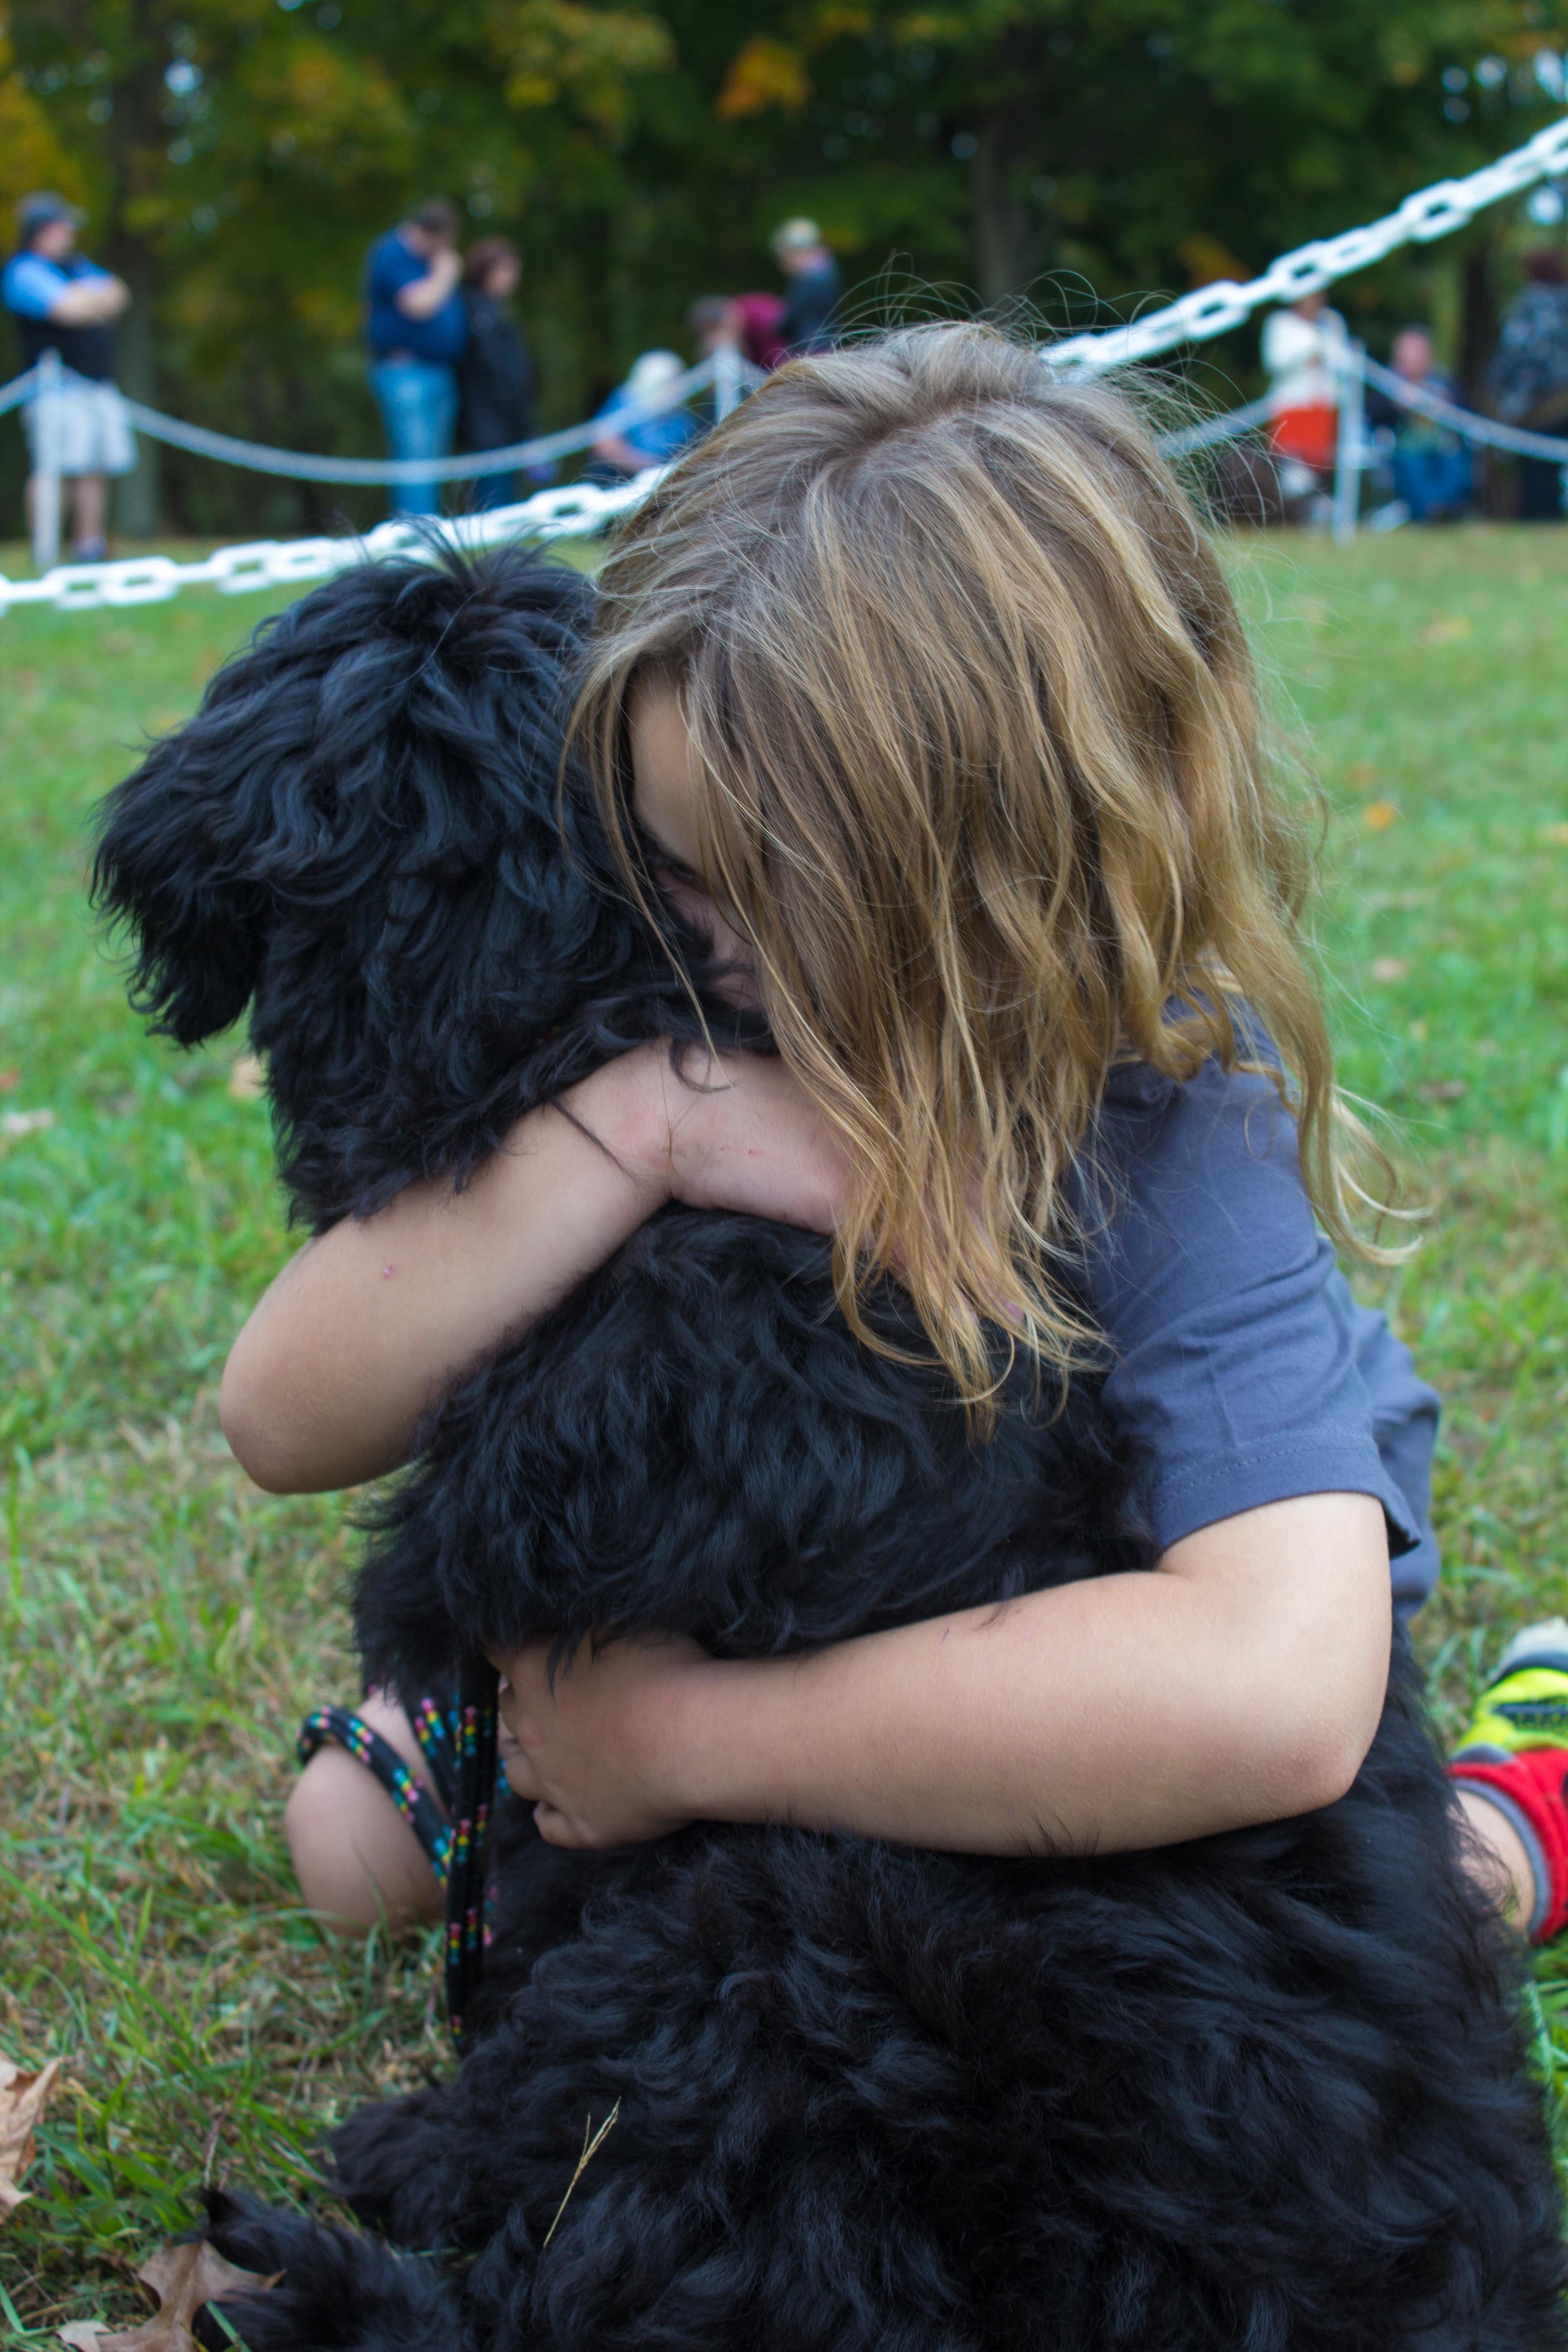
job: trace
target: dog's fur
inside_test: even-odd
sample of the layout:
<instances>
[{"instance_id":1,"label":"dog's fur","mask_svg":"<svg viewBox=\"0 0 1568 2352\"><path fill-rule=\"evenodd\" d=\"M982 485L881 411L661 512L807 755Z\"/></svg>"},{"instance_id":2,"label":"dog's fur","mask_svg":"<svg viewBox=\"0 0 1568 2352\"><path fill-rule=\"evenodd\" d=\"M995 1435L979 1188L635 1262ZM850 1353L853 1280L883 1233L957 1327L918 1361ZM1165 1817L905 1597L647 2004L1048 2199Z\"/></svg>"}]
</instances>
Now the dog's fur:
<instances>
[{"instance_id":1,"label":"dog's fur","mask_svg":"<svg viewBox=\"0 0 1568 2352\"><path fill-rule=\"evenodd\" d=\"M226 2255L284 2282L233 2313L255 2352L494 2352L635 2346L698 2352L1549 2352L1564 2345L1558 2200L1517 2019L1519 1957L1461 1872L1455 1814L1401 1645L1376 1745L1349 1796L1321 1813L1152 1853L1042 1861L952 1856L791 1829L707 1827L614 1855L551 1850L511 1807L476 2049L454 2079L353 2117L333 2140L338 2186L374 2236L216 2196L208 2230ZM376 1205L418 1175L469 1172L521 1111L637 1038L692 1034L696 1017L664 949L619 893L583 780L571 772L555 824L562 694L589 599L570 576L505 557L477 566L366 567L297 603L214 682L202 710L110 798L99 843L99 898L135 930L138 1001L187 1045L252 1009L295 1202L314 1223ZM476 1645L669 1629L735 1655L771 1654L1148 1559L1132 1462L1081 1382L1055 1418L1016 1380L994 1442L978 1448L936 1376L857 1347L833 1306L826 1244L785 1228L675 1210L657 1218L570 1300L455 1388L381 1517L356 1598L366 1672L413 1693ZM560 2210L584 2134L619 2102L618 2119ZM871 1308L891 1337L911 1337L899 1294L883 1288Z\"/></svg>"}]
</instances>

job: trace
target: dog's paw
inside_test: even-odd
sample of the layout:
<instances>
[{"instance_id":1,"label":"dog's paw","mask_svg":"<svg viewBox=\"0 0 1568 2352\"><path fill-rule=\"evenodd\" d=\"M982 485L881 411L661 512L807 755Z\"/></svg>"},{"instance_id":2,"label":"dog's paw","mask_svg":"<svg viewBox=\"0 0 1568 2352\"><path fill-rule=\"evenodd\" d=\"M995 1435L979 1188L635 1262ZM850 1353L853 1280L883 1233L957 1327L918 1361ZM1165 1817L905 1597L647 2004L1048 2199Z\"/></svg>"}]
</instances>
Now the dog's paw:
<instances>
[{"instance_id":1,"label":"dog's paw","mask_svg":"<svg viewBox=\"0 0 1568 2352\"><path fill-rule=\"evenodd\" d=\"M247 2196L211 2191L207 2199L207 2239L226 2260L244 2269L282 2275L274 2287L223 2304L223 2311L251 2352L468 2352L471 2340L454 2286L433 2265L416 2257L401 2257L371 2238L264 2205Z\"/></svg>"},{"instance_id":2,"label":"dog's paw","mask_svg":"<svg viewBox=\"0 0 1568 2352\"><path fill-rule=\"evenodd\" d=\"M331 2189L361 2220L397 2245L434 2250L453 2242L453 2193L468 2151L455 2120L450 2085L436 2084L395 2101L363 2106L331 2136Z\"/></svg>"}]
</instances>

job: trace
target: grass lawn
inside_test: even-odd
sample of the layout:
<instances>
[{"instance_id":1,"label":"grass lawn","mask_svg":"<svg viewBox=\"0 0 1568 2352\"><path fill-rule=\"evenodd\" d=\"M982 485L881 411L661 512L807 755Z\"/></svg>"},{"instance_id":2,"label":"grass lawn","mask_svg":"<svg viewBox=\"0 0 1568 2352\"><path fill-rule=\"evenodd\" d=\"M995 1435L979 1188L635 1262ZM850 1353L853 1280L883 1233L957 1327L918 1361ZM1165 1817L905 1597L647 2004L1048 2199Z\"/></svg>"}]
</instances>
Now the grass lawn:
<instances>
[{"instance_id":1,"label":"grass lawn","mask_svg":"<svg viewBox=\"0 0 1568 2352\"><path fill-rule=\"evenodd\" d=\"M244 1310L290 1246L270 1171L265 1106L229 1091L239 1037L183 1058L141 1033L87 918L82 887L84 813L145 739L187 713L214 667L268 607L198 589L164 606L69 615L23 610L0 622L0 1700L9 1755L0 1783L0 2050L30 2064L62 2053L68 2082L43 2130L31 2200L0 2233L0 2346L46 2342L67 2317L142 2315L134 2265L188 2219L203 2179L229 2176L285 2197L305 2183L321 2128L347 2105L446 2062L430 1940L348 1956L326 1948L295 1909L279 1831L294 1724L312 1701L353 1687L340 1599L355 1540L339 1502L264 1498L227 1458L215 1420L217 1371ZM1237 551L1265 659L1310 746L1331 805L1321 938L1347 1084L1394 1115L1401 1154L1433 1214L1416 1261L1364 1276L1448 1401L1436 1496L1447 1580L1419 1629L1445 1714L1460 1709L1509 1625L1568 1605L1568 1339L1556 1302L1568 1223L1568 533L1476 528L1446 536L1405 533L1345 549L1281 537ZM1568 2089L1568 1957L1541 1969L1542 2041L1560 2099Z\"/></svg>"}]
</instances>

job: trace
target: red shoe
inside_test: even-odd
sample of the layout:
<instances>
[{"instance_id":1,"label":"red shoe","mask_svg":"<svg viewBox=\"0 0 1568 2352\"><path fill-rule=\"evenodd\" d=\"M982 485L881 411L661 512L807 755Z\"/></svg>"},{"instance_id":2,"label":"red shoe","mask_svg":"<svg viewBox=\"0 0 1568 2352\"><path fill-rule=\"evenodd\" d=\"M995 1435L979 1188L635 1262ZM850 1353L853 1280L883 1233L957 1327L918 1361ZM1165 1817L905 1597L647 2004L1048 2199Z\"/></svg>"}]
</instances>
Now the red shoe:
<instances>
[{"instance_id":1,"label":"red shoe","mask_svg":"<svg viewBox=\"0 0 1568 2352\"><path fill-rule=\"evenodd\" d=\"M1491 1803L1514 1827L1530 1861L1536 1886L1536 1906L1524 1930L1530 1942L1545 1944L1568 1925L1568 1748L1531 1748L1498 1760L1463 1754L1447 1768L1456 1784Z\"/></svg>"}]
</instances>

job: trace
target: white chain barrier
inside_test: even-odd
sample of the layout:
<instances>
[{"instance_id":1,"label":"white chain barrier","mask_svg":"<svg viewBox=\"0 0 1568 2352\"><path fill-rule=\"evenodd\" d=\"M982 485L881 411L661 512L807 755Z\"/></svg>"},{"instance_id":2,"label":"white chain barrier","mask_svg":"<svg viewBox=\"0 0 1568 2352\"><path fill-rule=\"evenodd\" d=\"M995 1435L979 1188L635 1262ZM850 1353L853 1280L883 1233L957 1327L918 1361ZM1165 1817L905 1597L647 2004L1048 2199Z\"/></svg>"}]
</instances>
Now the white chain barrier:
<instances>
[{"instance_id":1,"label":"white chain barrier","mask_svg":"<svg viewBox=\"0 0 1568 2352\"><path fill-rule=\"evenodd\" d=\"M536 543L590 534L641 502L666 469L657 466L613 488L584 483L542 491L522 502L462 518L385 522L362 536L260 541L222 548L206 558L185 562L157 554L110 562L54 566L35 581L14 581L0 574L0 614L12 605L46 604L65 611L166 602L186 585L206 583L229 595L322 579L356 563L391 556L430 560L447 548L472 551L523 536Z\"/></svg>"},{"instance_id":2,"label":"white chain barrier","mask_svg":"<svg viewBox=\"0 0 1568 2352\"><path fill-rule=\"evenodd\" d=\"M1405 409L1421 414L1470 443L1493 446L1513 453L1568 465L1568 438L1534 432L1468 411L1445 398L1413 384L1358 349L1352 363L1367 382Z\"/></svg>"},{"instance_id":3,"label":"white chain barrier","mask_svg":"<svg viewBox=\"0 0 1568 2352\"><path fill-rule=\"evenodd\" d=\"M627 402L596 418L507 447L445 457L413 460L369 460L307 455L278 450L173 419L128 399L126 410L136 429L168 445L233 466L272 476L335 486L412 486L463 481L550 463L620 433L627 426L669 412L715 383L717 364L711 358L686 372L654 402Z\"/></svg>"},{"instance_id":4,"label":"white chain barrier","mask_svg":"<svg viewBox=\"0 0 1568 2352\"><path fill-rule=\"evenodd\" d=\"M1169 457L1179 458L1240 438L1268 422L1273 395L1267 394L1239 408L1202 420L1191 425L1159 436L1160 450Z\"/></svg>"},{"instance_id":5,"label":"white chain barrier","mask_svg":"<svg viewBox=\"0 0 1568 2352\"><path fill-rule=\"evenodd\" d=\"M0 614L20 604L78 609L165 601L188 583L207 583L230 594L324 577L353 563L388 555L427 555L442 546L483 547L520 535L540 541L590 534L638 503L663 469L651 468L621 486L582 484L541 492L519 504L444 522L388 522L361 536L247 543L186 564L158 555L107 562L52 566L32 582L0 577ZM1245 286L1219 280L1121 327L1065 338L1041 354L1050 366L1072 373L1105 373L1235 330L1265 304L1289 305L1385 257L1406 243L1429 243L1462 226L1488 206L1568 169L1567 116L1500 160L1470 174L1418 191L1382 220L1294 249ZM396 485L466 479L549 462L714 386L716 412L722 417L762 376L746 362L728 352L689 370L655 404L632 404L578 426L513 446L447 459L381 461L318 457L280 451L184 424L128 402L137 429L196 454L275 475L341 485ZM1357 349L1346 368L1396 399L1473 441L1568 462L1568 442L1477 416L1408 384ZM1163 436L1165 454L1181 457L1241 436L1267 421L1267 397ZM31 372L0 389L0 415L29 397L37 381Z\"/></svg>"},{"instance_id":6,"label":"white chain barrier","mask_svg":"<svg viewBox=\"0 0 1568 2352\"><path fill-rule=\"evenodd\" d=\"M1096 374L1156 357L1184 342L1211 340L1246 323L1257 309L1272 304L1286 307L1372 265L1408 243L1430 243L1468 224L1478 212L1548 177L1568 173L1568 118L1563 118L1511 152L1460 180L1445 180L1410 196L1393 213L1375 222L1303 246L1278 258L1264 274L1242 286L1226 279L1209 284L1122 327L1066 338L1051 346L1047 356L1052 367Z\"/></svg>"}]
</instances>

